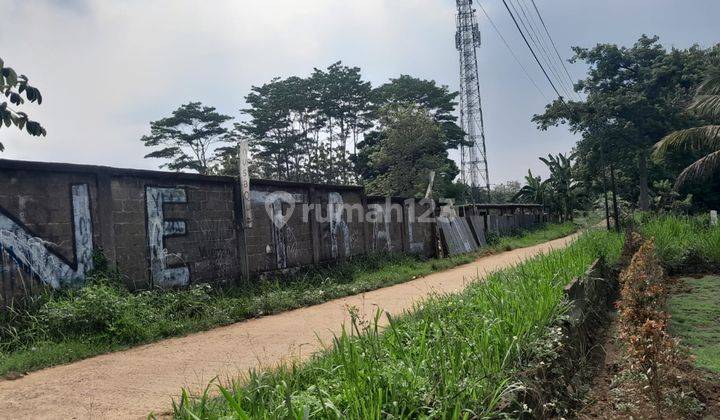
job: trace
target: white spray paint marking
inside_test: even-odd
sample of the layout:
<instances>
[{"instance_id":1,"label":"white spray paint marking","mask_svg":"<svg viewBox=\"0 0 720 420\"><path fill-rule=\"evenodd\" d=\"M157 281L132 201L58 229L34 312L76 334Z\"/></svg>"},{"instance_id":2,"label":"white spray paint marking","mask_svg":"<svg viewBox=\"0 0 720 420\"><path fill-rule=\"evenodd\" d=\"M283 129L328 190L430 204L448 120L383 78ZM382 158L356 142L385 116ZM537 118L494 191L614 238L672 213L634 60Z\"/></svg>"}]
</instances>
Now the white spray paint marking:
<instances>
[{"instance_id":1,"label":"white spray paint marking","mask_svg":"<svg viewBox=\"0 0 720 420\"><path fill-rule=\"evenodd\" d=\"M74 269L61 258L46 247L46 241L32 235L19 224L0 211L0 248L10 254L15 261L24 268L28 270L41 281L57 289L65 285L71 285L84 281L85 271L92 268L92 225L90 211L89 192L86 184L72 185L72 208L73 218L76 268Z\"/></svg>"},{"instance_id":2,"label":"white spray paint marking","mask_svg":"<svg viewBox=\"0 0 720 420\"><path fill-rule=\"evenodd\" d=\"M190 278L189 268L185 267L168 268L166 262L168 254L164 247L164 238L171 234L180 234L186 232L185 222L180 220L174 220L169 224L164 220L163 211L163 203L187 203L186 194L184 188L169 188L147 187L146 193L148 246L149 244L151 276L154 285L163 287L174 286L184 286L189 284ZM166 232L166 227L171 229Z\"/></svg>"},{"instance_id":3,"label":"white spray paint marking","mask_svg":"<svg viewBox=\"0 0 720 420\"><path fill-rule=\"evenodd\" d=\"M411 253L419 253L423 252L424 248L424 243L414 241L414 224L416 220L415 213L414 201L412 205L407 206L407 218L406 216L408 241Z\"/></svg>"},{"instance_id":4,"label":"white spray paint marking","mask_svg":"<svg viewBox=\"0 0 720 420\"><path fill-rule=\"evenodd\" d=\"M342 217L344 210L344 202L341 194L334 192L330 192L328 195L328 209L330 228L331 250L331 255L333 258L337 258L339 253L338 246L338 228L342 233L342 241L345 253L344 256L346 257L350 256L350 235L349 228L346 222Z\"/></svg>"},{"instance_id":5,"label":"white spray paint marking","mask_svg":"<svg viewBox=\"0 0 720 420\"><path fill-rule=\"evenodd\" d=\"M282 269L287 268L287 257L285 235L285 230L287 229L285 215L283 214L282 205L283 202L279 199L275 199L271 204L272 218L272 237L275 250L277 268Z\"/></svg>"}]
</instances>

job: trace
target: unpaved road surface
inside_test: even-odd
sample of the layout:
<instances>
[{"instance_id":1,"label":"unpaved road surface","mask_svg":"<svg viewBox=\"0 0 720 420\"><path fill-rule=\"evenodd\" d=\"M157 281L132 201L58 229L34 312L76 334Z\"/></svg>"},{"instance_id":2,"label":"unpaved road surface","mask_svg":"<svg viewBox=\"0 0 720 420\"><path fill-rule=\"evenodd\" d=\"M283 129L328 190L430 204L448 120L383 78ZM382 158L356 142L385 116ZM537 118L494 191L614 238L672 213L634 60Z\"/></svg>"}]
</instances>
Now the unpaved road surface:
<instances>
[{"instance_id":1,"label":"unpaved road surface","mask_svg":"<svg viewBox=\"0 0 720 420\"><path fill-rule=\"evenodd\" d=\"M67 365L58 366L31 373L17 380L0 381L0 419L50 418L65 419L144 418L151 412L161 415L169 413L172 398L178 395L183 386L195 391L202 390L215 376L224 379L241 375L253 368L268 367L294 359L303 359L321 348L318 336L323 343L330 343L333 337L349 319L347 307L353 306L370 319L378 308L393 314L410 309L414 303L433 293L459 292L470 280L515 264L522 260L567 245L576 235L538 245L481 258L474 262L398 285L331 301L322 304L246 321L179 338L173 338L123 351L98 356Z\"/></svg>"}]
</instances>

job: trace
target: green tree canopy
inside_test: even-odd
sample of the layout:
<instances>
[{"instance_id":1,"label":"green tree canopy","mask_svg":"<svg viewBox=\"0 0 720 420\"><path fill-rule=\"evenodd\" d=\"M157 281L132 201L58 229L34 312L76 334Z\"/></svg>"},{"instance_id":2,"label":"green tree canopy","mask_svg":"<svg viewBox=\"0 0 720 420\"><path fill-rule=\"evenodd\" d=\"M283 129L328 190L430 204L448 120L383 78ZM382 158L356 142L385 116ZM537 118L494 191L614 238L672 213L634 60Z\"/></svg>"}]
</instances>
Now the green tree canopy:
<instances>
[{"instance_id":1,"label":"green tree canopy","mask_svg":"<svg viewBox=\"0 0 720 420\"><path fill-rule=\"evenodd\" d=\"M692 122L683 111L685 103L700 82L712 58L717 56L720 51L717 47L705 50L697 46L682 50L676 49L667 50L659 42L658 38L643 35L631 48L608 44L599 44L591 48L574 47L573 61L583 60L589 67L587 77L575 83L575 90L586 95L586 99L581 101L567 101L559 99L548 105L544 113L533 118L541 130L553 125L568 124L573 132L583 134L577 149L579 163L597 166L602 145L608 160L614 162L623 174L621 178L630 179L636 187L635 191L640 209L649 209L649 180L648 155L653 144L671 131L687 127Z\"/></svg>"},{"instance_id":2,"label":"green tree canopy","mask_svg":"<svg viewBox=\"0 0 720 420\"><path fill-rule=\"evenodd\" d=\"M37 122L29 119L28 114L18 109L27 101L32 102L42 103L42 96L40 92L37 88L30 86L28 78L24 75L18 75L13 68L5 66L3 60L0 58L0 93L6 97L7 101L0 102L0 127L4 126L7 127L14 125L20 130L25 129L28 134L35 136L46 136L46 130ZM4 150L4 145L0 142L0 153Z\"/></svg>"},{"instance_id":3,"label":"green tree canopy","mask_svg":"<svg viewBox=\"0 0 720 420\"><path fill-rule=\"evenodd\" d=\"M317 69L308 77L276 78L261 86L254 86L246 99L248 107L240 111L250 117L248 122L239 126L241 132L250 139L253 162L264 177L285 180L321 182L328 183L351 182L356 179L349 156L349 147L355 145L370 125L370 83L362 80L360 69L356 67L347 67L338 62L323 70Z\"/></svg>"},{"instance_id":4,"label":"green tree canopy","mask_svg":"<svg viewBox=\"0 0 720 420\"><path fill-rule=\"evenodd\" d=\"M426 109L411 105L388 105L379 110L379 127L383 134L377 148L370 157L370 164L378 175L367 183L367 189L371 194L397 196L423 196L428 185L430 172L435 171L436 175L433 191L433 197L444 197L458 171L454 162L448 158L444 134L440 125Z\"/></svg>"},{"instance_id":5,"label":"green tree canopy","mask_svg":"<svg viewBox=\"0 0 720 420\"><path fill-rule=\"evenodd\" d=\"M456 98L460 94L456 92L451 92L447 86L438 86L435 81L416 78L408 75L402 75L372 90L372 101L375 109L374 118L379 118L377 111L388 105L410 105L425 109L431 117L439 126L443 133L446 150L458 148L464 140L464 133L457 123L457 118L454 114L457 106ZM355 164L355 168L361 179L370 180L378 175L370 164L370 156L376 153L384 132L378 129L374 129L366 132L363 139L358 145L358 153L351 158Z\"/></svg>"},{"instance_id":6,"label":"green tree canopy","mask_svg":"<svg viewBox=\"0 0 720 420\"><path fill-rule=\"evenodd\" d=\"M687 151L700 153L702 156L682 171L676 180L676 187L681 187L685 182L705 180L720 172L720 112L720 67L713 68L707 78L700 86L693 101L689 106L688 110L704 120L709 124L677 131L668 135L655 145L654 156L661 159L669 158L669 151Z\"/></svg>"},{"instance_id":7,"label":"green tree canopy","mask_svg":"<svg viewBox=\"0 0 720 420\"><path fill-rule=\"evenodd\" d=\"M221 152L217 147L228 140L228 130L224 124L233 118L219 113L213 107L205 106L198 102L192 102L180 106L171 116L160 120L151 122L151 134L142 137L141 141L148 147L157 149L144 157L170 160L159 167L176 171L187 170L194 170L201 174L209 174L213 164L220 156Z\"/></svg>"}]
</instances>

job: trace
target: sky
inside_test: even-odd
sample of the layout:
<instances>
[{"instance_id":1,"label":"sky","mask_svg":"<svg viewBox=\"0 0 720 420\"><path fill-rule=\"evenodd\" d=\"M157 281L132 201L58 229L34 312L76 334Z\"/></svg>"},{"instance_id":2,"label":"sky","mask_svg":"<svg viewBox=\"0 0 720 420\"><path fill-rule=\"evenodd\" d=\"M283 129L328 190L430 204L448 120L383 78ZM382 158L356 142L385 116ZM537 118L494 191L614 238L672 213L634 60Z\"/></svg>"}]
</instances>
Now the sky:
<instances>
[{"instance_id":1,"label":"sky","mask_svg":"<svg viewBox=\"0 0 720 420\"><path fill-rule=\"evenodd\" d=\"M403 73L427 79L458 89L458 58L454 43L455 23L455 1L447 0L0 0L0 56L7 65L26 75L43 94L43 105L29 104L23 109L48 130L48 136L40 139L12 129L1 128L0 139L6 149L0 158L80 163L155 170L161 162L142 158L148 152L139 139L149 132L149 121L161 119L185 102L200 101L238 119L251 85L261 85L276 76L308 75L314 67L325 67L337 61L362 68L364 77L376 86ZM578 137L562 126L541 133L529 119L548 103L525 76L481 11L477 12L483 43L478 52L490 178L493 184L522 179L528 168L541 175L547 173L538 158L549 153L570 152ZM535 0L563 59L571 57L571 46L592 46L598 43L633 44L641 34L658 34L665 45L684 48L696 43L706 47L718 42L717 19L720 3L716 0ZM552 99L552 91L524 44L500 0L485 0L481 3L547 98ZM587 69L582 63L566 64L574 79L581 78Z\"/></svg>"}]
</instances>

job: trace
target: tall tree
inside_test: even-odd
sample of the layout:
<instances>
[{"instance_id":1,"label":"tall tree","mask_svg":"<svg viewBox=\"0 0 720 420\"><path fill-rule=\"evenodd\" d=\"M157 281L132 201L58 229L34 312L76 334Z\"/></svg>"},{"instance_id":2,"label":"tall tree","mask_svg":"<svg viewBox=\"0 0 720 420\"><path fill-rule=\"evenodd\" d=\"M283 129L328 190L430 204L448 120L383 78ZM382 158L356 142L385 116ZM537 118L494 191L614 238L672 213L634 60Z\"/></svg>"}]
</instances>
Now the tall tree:
<instances>
[{"instance_id":1,"label":"tall tree","mask_svg":"<svg viewBox=\"0 0 720 420\"><path fill-rule=\"evenodd\" d=\"M378 175L367 183L368 190L373 194L397 196L422 196L427 188L430 172L435 171L436 175L433 191L433 197L444 197L447 190L458 173L457 166L448 156L443 131L440 126L425 109L410 105L387 105L379 111L379 121L380 129L383 133L378 148L370 157L370 164Z\"/></svg>"},{"instance_id":2,"label":"tall tree","mask_svg":"<svg viewBox=\"0 0 720 420\"><path fill-rule=\"evenodd\" d=\"M694 99L688 107L688 110L709 123L705 125L677 131L668 135L655 145L654 156L661 159L667 158L670 151L682 151L699 152L704 155L682 171L676 181L676 189L687 182L707 179L720 171L720 123L720 82L720 66L712 70L706 80L699 86Z\"/></svg>"},{"instance_id":3,"label":"tall tree","mask_svg":"<svg viewBox=\"0 0 720 420\"><path fill-rule=\"evenodd\" d=\"M21 130L24 128L30 135L37 136L46 136L46 130L37 122L29 119L27 114L17 108L24 104L26 100L32 102L42 103L42 95L38 89L29 85L28 78L24 75L17 75L16 71L10 67L6 67L2 59L0 59L0 94L3 94L10 101L4 101L0 103L0 128L3 124L7 127L14 125ZM0 153L4 150L4 145L0 142Z\"/></svg>"},{"instance_id":4,"label":"tall tree","mask_svg":"<svg viewBox=\"0 0 720 420\"><path fill-rule=\"evenodd\" d=\"M331 167L337 168L338 180L342 182L347 182L355 179L348 149L349 142L352 142L352 153L356 154L357 144L362 133L371 126L369 120L371 108L370 103L371 84L362 80L361 71L359 67L347 67L339 61L329 66L326 70L315 69L310 79L317 90L318 110L324 121L330 149Z\"/></svg>"},{"instance_id":5,"label":"tall tree","mask_svg":"<svg viewBox=\"0 0 720 420\"><path fill-rule=\"evenodd\" d=\"M567 123L572 131L584 134L580 142L597 142L605 132L614 128L614 147L602 149L613 162L627 161L628 155L633 157L631 165L622 169L637 185L638 206L644 210L649 209L649 172L648 158L652 144L673 130L687 127L690 122L683 112L683 103L699 83L710 59L718 56L719 48L704 50L696 46L683 50L675 49L667 50L659 43L658 38L643 36L630 48L607 44L599 44L592 48L574 47L573 61L581 60L589 65L588 77L575 83L575 90L588 95L584 101L567 101L559 99L548 105L544 113L533 118L541 129L546 129L550 126ZM600 145L585 148L600 151ZM578 148L587 146L579 143Z\"/></svg>"},{"instance_id":6,"label":"tall tree","mask_svg":"<svg viewBox=\"0 0 720 420\"><path fill-rule=\"evenodd\" d=\"M264 177L287 180L302 180L327 183L350 182L356 179L349 157L350 146L354 146L370 125L370 83L362 80L359 68L345 66L339 61L324 70L316 69L308 78L292 77L285 79L276 78L261 86L253 88L246 100L249 106L241 111L251 119L239 128L250 140L254 159Z\"/></svg>"},{"instance_id":7,"label":"tall tree","mask_svg":"<svg viewBox=\"0 0 720 420\"><path fill-rule=\"evenodd\" d=\"M411 105L425 109L432 118L440 127L443 132L446 149L454 149L459 147L464 139L464 133L457 123L457 118L454 114L456 109L458 92L451 92L447 86L438 86L435 81L416 78L408 75L402 75L372 90L372 101L376 110L388 105ZM377 176L369 162L370 156L377 151L383 135L383 131L378 129L367 132L363 139L358 145L358 152L353 158L356 170L362 179L369 180Z\"/></svg>"},{"instance_id":8,"label":"tall tree","mask_svg":"<svg viewBox=\"0 0 720 420\"><path fill-rule=\"evenodd\" d=\"M212 165L220 156L218 146L227 141L228 130L225 125L232 117L218 113L214 107L205 106L198 102L191 102L181 106L173 112L171 116L160 120L151 122L151 134L142 136L141 140L146 147L160 148L148 154L144 158L155 158L171 160L162 164L159 167L176 171L187 170L194 170L201 174L206 174L210 173Z\"/></svg>"},{"instance_id":9,"label":"tall tree","mask_svg":"<svg viewBox=\"0 0 720 420\"><path fill-rule=\"evenodd\" d=\"M249 138L254 162L264 177L273 179L298 181L303 179L304 166L312 154L308 149L310 141L308 137L311 130L309 119L313 104L314 93L308 81L297 77L293 77L286 79L276 78L261 86L253 86L251 93L246 96L247 108L240 111L250 117L249 121L236 127Z\"/></svg>"}]
</instances>

